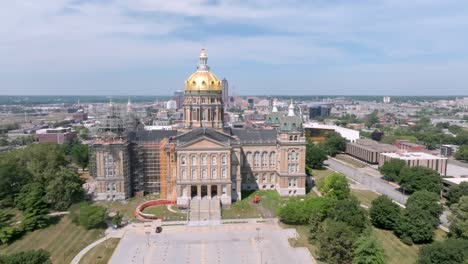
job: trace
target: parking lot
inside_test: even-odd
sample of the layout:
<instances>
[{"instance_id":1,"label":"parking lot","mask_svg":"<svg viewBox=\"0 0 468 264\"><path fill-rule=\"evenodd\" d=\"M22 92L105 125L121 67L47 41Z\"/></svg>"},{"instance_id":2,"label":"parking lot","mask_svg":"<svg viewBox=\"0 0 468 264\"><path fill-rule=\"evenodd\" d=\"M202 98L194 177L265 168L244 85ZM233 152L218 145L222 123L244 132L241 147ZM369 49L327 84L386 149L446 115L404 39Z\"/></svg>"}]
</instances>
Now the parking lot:
<instances>
[{"instance_id":1,"label":"parking lot","mask_svg":"<svg viewBox=\"0 0 468 264\"><path fill-rule=\"evenodd\" d=\"M228 224L212 226L174 226L164 227L162 233L149 232L149 229L134 229L128 230L116 249L109 263L113 264L152 263L164 264L175 263L204 263L209 264L232 263L244 263L248 264L261 263L286 263L290 264L297 263L315 263L307 248L293 248L289 246L288 238L295 238L295 229L282 229L275 223L268 224L264 223L257 224L243 223L240 224Z\"/></svg>"}]
</instances>

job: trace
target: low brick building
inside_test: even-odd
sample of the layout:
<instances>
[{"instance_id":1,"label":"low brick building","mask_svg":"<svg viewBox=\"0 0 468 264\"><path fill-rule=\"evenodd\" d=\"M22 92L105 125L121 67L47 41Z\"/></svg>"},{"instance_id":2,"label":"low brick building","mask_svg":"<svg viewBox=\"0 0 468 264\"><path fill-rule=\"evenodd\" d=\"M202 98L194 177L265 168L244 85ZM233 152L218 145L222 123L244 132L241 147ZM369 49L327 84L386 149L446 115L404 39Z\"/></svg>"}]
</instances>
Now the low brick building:
<instances>
[{"instance_id":1,"label":"low brick building","mask_svg":"<svg viewBox=\"0 0 468 264\"><path fill-rule=\"evenodd\" d=\"M418 152L425 151L426 149L426 147L424 145L413 143L408 140L395 140L394 145L395 146L399 149L404 150L410 152Z\"/></svg>"},{"instance_id":2,"label":"low brick building","mask_svg":"<svg viewBox=\"0 0 468 264\"><path fill-rule=\"evenodd\" d=\"M77 133L70 128L66 128L60 127L58 128L49 128L37 130L35 136L39 143L52 143L63 144L69 142L77 138Z\"/></svg>"},{"instance_id":3,"label":"low brick building","mask_svg":"<svg viewBox=\"0 0 468 264\"><path fill-rule=\"evenodd\" d=\"M398 150L395 146L388 144L383 144L373 140L365 139L359 139L354 143L348 143L346 147L346 153L365 162L372 164L377 164L379 161L379 157L380 153L391 152L395 152Z\"/></svg>"},{"instance_id":4,"label":"low brick building","mask_svg":"<svg viewBox=\"0 0 468 264\"><path fill-rule=\"evenodd\" d=\"M405 161L406 165L410 167L414 167L419 166L430 168L438 172L440 175L445 176L447 173L447 158L433 155L427 153L419 152L406 152L402 153L381 153L379 160L379 166L382 166L385 162L393 159L397 159Z\"/></svg>"}]
</instances>

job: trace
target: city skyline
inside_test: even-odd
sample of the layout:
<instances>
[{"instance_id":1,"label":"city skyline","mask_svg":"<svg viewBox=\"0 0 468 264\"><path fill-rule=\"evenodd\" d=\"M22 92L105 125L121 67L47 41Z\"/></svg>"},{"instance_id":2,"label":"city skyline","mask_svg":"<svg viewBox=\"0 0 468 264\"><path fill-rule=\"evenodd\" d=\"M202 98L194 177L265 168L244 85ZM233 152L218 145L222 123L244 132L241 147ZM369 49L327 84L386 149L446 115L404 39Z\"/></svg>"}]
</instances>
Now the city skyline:
<instances>
[{"instance_id":1,"label":"city skyline","mask_svg":"<svg viewBox=\"0 0 468 264\"><path fill-rule=\"evenodd\" d=\"M0 33L3 37L0 43L0 95L170 95L177 90L183 90L183 80L196 68L199 49L205 47L210 57L209 64L220 79L225 78L230 82L230 89L240 95L389 95L464 95L468 78L464 72L468 65L468 50L463 32L468 22L462 1L361 1L350 3L344 1L301 3L294 1L252 1L240 3L229 1L179 1L175 3L142 1L60 1L5 3L0 13Z\"/></svg>"}]
</instances>

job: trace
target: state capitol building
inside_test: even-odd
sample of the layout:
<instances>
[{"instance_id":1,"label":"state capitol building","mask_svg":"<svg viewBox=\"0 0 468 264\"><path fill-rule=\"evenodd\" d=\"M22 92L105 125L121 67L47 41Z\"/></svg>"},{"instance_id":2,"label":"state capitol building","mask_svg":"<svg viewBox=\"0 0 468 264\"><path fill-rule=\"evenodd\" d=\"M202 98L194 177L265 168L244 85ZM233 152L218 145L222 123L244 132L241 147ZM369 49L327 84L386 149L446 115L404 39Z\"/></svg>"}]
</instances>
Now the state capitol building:
<instances>
[{"instance_id":1,"label":"state capitol building","mask_svg":"<svg viewBox=\"0 0 468 264\"><path fill-rule=\"evenodd\" d=\"M241 190L275 190L282 196L304 195L306 178L305 169L305 138L303 132L301 117L296 114L294 104L290 105L287 113L281 113L274 107L266 119L269 129L242 129L232 128L224 124L224 107L221 82L210 70L207 63L208 57L203 49L197 69L185 82L185 98L183 104L183 120L184 128L179 130L145 130L140 128L129 104L125 118L118 114L114 105L110 103L107 115L99 128L91 148L91 174L94 180L92 191L93 200L123 200L136 195L159 193L161 198L176 201L179 206L184 207L189 206L190 200L205 197L217 197L224 207L241 199Z\"/></svg>"}]
</instances>

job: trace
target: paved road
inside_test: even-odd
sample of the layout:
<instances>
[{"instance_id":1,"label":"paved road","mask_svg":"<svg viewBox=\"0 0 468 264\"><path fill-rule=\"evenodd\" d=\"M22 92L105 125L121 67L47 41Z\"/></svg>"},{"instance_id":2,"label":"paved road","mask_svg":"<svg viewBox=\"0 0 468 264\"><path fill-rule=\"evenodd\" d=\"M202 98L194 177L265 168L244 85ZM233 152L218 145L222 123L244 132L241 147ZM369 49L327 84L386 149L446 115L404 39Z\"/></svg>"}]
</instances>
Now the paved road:
<instances>
[{"instance_id":1,"label":"paved road","mask_svg":"<svg viewBox=\"0 0 468 264\"><path fill-rule=\"evenodd\" d=\"M340 162L333 159L328 159L325 163L332 169L340 172L359 183L367 186L371 190L388 196L395 201L401 204L405 205L408 196L400 192L398 188L384 180L380 179L378 172L374 171L375 176L371 176L353 167L344 164Z\"/></svg>"},{"instance_id":2,"label":"paved road","mask_svg":"<svg viewBox=\"0 0 468 264\"><path fill-rule=\"evenodd\" d=\"M329 159L324 163L332 169L342 173L349 177L357 182L366 186L371 190L381 194L385 194L393 200L403 205L406 203L408 196L400 192L397 187L391 184L386 181L381 179L381 175L378 171L368 168L358 169L351 166L338 161L334 159ZM450 211L445 207L443 213L440 217L441 224L445 226L449 226L449 223L447 217Z\"/></svg>"}]
</instances>

